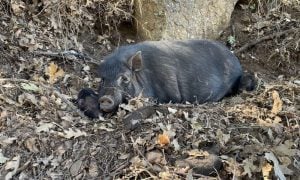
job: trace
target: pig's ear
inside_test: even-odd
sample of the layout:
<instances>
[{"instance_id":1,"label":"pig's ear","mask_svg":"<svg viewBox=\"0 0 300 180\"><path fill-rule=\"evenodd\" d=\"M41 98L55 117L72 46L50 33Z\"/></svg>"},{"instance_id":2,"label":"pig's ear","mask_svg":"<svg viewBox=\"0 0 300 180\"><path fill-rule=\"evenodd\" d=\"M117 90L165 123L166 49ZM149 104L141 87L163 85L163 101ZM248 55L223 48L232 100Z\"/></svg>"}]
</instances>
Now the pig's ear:
<instances>
[{"instance_id":1,"label":"pig's ear","mask_svg":"<svg viewBox=\"0 0 300 180\"><path fill-rule=\"evenodd\" d=\"M134 71L140 71L142 68L142 60L143 62L142 58L141 51L136 52L133 56L132 56L129 58L127 62L130 69Z\"/></svg>"}]
</instances>

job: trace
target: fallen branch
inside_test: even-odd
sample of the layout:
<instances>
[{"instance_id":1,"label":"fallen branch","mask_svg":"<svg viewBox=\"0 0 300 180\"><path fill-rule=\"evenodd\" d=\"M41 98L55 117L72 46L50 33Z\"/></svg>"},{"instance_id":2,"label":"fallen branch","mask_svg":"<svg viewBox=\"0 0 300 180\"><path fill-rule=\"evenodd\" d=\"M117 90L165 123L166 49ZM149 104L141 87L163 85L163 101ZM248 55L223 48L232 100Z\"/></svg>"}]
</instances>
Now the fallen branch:
<instances>
[{"instance_id":1,"label":"fallen branch","mask_svg":"<svg viewBox=\"0 0 300 180\"><path fill-rule=\"evenodd\" d=\"M297 29L290 29L283 31L268 35L252 41L244 45L240 48L233 53L238 54L259 43L263 41L265 41L271 39L275 37L279 37L283 35L298 31L300 31L300 28L295 28Z\"/></svg>"},{"instance_id":2,"label":"fallen branch","mask_svg":"<svg viewBox=\"0 0 300 180\"><path fill-rule=\"evenodd\" d=\"M117 168L112 172L109 174L112 178L113 177L121 173L123 169L124 169L131 164L128 162L124 162L126 163L122 163L124 164L122 165Z\"/></svg>"},{"instance_id":3,"label":"fallen branch","mask_svg":"<svg viewBox=\"0 0 300 180\"><path fill-rule=\"evenodd\" d=\"M27 161L24 165L17 169L16 174L13 176L16 176L23 171L28 168L31 162L32 162L32 158L31 156L30 160Z\"/></svg>"},{"instance_id":4,"label":"fallen branch","mask_svg":"<svg viewBox=\"0 0 300 180\"><path fill-rule=\"evenodd\" d=\"M64 58L69 60L80 59L87 60L92 63L98 65L99 63L95 62L97 61L87 55L80 52L78 52L74 50L67 50L69 51L57 52L52 52L36 51L34 53L35 55L50 56L48 57Z\"/></svg>"},{"instance_id":5,"label":"fallen branch","mask_svg":"<svg viewBox=\"0 0 300 180\"><path fill-rule=\"evenodd\" d=\"M216 180L219 178L208 176L207 176L200 174L192 173L192 176L197 178L210 179L216 179ZM188 173L179 172L175 172L175 174L182 176L183 176L187 177L188 175Z\"/></svg>"},{"instance_id":6,"label":"fallen branch","mask_svg":"<svg viewBox=\"0 0 300 180\"><path fill-rule=\"evenodd\" d=\"M40 86L46 89L48 89L50 90L61 99L74 111L80 116L83 118L86 118L86 116L71 102L62 94L55 88L44 84L39 82L27 80L25 79L6 78L2 78L1 77L0 82L3 81L19 82L28 83L32 83Z\"/></svg>"}]
</instances>

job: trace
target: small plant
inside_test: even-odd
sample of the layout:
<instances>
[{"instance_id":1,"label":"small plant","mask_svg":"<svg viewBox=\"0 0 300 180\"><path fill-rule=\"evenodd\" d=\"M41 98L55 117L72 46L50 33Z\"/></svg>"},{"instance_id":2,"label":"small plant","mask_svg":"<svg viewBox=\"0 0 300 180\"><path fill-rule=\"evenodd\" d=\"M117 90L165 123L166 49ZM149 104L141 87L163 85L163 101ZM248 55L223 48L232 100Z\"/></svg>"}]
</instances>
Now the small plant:
<instances>
[{"instance_id":1,"label":"small plant","mask_svg":"<svg viewBox=\"0 0 300 180\"><path fill-rule=\"evenodd\" d=\"M227 43L228 42L230 46L234 46L234 45L236 41L235 37L231 35L231 37L230 35L227 39Z\"/></svg>"}]
</instances>

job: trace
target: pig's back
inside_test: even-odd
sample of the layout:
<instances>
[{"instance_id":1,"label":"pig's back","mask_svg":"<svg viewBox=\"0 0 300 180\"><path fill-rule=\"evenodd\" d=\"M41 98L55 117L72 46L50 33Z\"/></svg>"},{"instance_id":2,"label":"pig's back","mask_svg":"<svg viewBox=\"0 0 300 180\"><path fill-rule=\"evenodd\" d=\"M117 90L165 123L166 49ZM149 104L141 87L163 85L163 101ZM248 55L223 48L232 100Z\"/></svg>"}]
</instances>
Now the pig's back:
<instances>
[{"instance_id":1,"label":"pig's back","mask_svg":"<svg viewBox=\"0 0 300 180\"><path fill-rule=\"evenodd\" d=\"M232 53L223 45L215 41L203 40L188 40L186 41L147 41L134 45L131 49L142 51L143 58L148 74L147 76L152 87L151 91L154 92L160 102L166 102L170 101L177 102L182 102L187 101L192 102L196 101L200 103L211 101L218 101L226 95L238 81L242 74L242 69L236 56Z\"/></svg>"}]
</instances>

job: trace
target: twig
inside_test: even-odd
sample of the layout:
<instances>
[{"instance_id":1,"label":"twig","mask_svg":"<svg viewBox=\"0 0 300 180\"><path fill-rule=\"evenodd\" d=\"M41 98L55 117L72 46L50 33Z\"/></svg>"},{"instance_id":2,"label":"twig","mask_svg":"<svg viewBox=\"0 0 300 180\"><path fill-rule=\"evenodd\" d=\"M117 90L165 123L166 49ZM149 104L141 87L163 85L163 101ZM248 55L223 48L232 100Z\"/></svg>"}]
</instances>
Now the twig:
<instances>
[{"instance_id":1,"label":"twig","mask_svg":"<svg viewBox=\"0 0 300 180\"><path fill-rule=\"evenodd\" d=\"M216 179L218 178L203 175L202 174L198 174L192 173L192 176L195 177L203 178L212 179ZM175 172L175 174L183 176L187 176L188 174L187 173L179 172Z\"/></svg>"},{"instance_id":2,"label":"twig","mask_svg":"<svg viewBox=\"0 0 300 180\"><path fill-rule=\"evenodd\" d=\"M112 172L111 171L110 176L115 176L121 173L122 170L127 167L130 163L129 162L125 162L124 164L120 166Z\"/></svg>"},{"instance_id":3,"label":"twig","mask_svg":"<svg viewBox=\"0 0 300 180\"><path fill-rule=\"evenodd\" d=\"M34 54L37 55L47 56L61 58L65 58L69 60L74 60L74 56L75 57L79 59L82 59L87 60L92 63L98 65L99 63L95 62L97 61L87 55L80 52L78 52L74 50L67 50L69 51L57 52L51 52L39 51L35 51Z\"/></svg>"},{"instance_id":4,"label":"twig","mask_svg":"<svg viewBox=\"0 0 300 180\"><path fill-rule=\"evenodd\" d=\"M74 111L80 116L85 119L86 117L77 107L73 105L73 103L69 101L69 100L65 98L63 94L62 94L55 88L44 84L39 82L27 80L26 79L22 79L6 78L2 78L1 77L0 82L3 81L21 82L26 83L32 83L40 86L46 89L52 90L54 94L55 94L60 98Z\"/></svg>"},{"instance_id":5,"label":"twig","mask_svg":"<svg viewBox=\"0 0 300 180\"><path fill-rule=\"evenodd\" d=\"M157 106L167 107L180 108L193 108L197 106L194 104L161 104Z\"/></svg>"},{"instance_id":6,"label":"twig","mask_svg":"<svg viewBox=\"0 0 300 180\"><path fill-rule=\"evenodd\" d=\"M27 161L22 167L18 168L15 175L14 176L18 175L20 173L28 167L31 162L32 157L31 156L30 160Z\"/></svg>"},{"instance_id":7,"label":"twig","mask_svg":"<svg viewBox=\"0 0 300 180\"><path fill-rule=\"evenodd\" d=\"M248 43L247 43L237 50L236 49L235 54L238 54L259 43L263 41L271 39L275 37L279 37L285 34L287 34L293 32L300 31L300 28L295 28L297 29L290 29L283 31L268 35L258 39L252 41Z\"/></svg>"}]
</instances>

